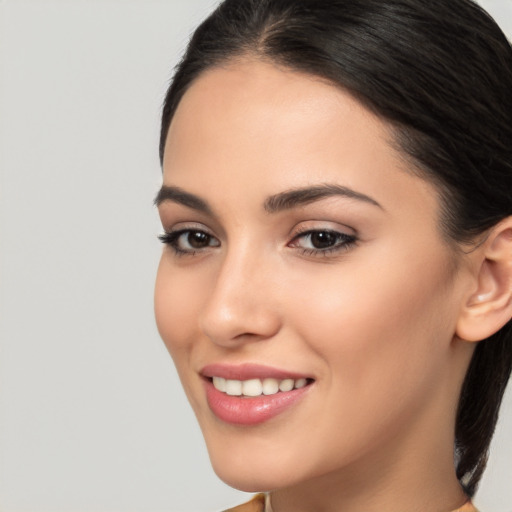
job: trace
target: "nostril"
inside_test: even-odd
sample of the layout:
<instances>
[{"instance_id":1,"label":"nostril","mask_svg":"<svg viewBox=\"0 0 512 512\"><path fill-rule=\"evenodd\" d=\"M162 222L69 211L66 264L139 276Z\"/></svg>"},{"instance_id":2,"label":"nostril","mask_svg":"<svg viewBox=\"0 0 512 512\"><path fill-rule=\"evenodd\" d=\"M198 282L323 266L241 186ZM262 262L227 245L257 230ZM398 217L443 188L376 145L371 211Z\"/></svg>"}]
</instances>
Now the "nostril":
<instances>
[{"instance_id":1,"label":"nostril","mask_svg":"<svg viewBox=\"0 0 512 512\"><path fill-rule=\"evenodd\" d=\"M204 334L215 344L232 347L245 343L261 341L273 337L280 330L280 322L278 314L267 305L263 304L246 303L241 299L238 303L229 305L212 302L204 312L200 321L200 326Z\"/></svg>"}]
</instances>

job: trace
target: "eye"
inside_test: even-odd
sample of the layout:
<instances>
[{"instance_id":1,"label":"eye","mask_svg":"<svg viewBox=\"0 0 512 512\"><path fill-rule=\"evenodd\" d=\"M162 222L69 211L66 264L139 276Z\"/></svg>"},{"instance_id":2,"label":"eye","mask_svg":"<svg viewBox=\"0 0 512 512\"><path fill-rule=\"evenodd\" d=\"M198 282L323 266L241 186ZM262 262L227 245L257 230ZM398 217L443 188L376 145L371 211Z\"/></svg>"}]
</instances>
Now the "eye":
<instances>
[{"instance_id":1,"label":"eye","mask_svg":"<svg viewBox=\"0 0 512 512\"><path fill-rule=\"evenodd\" d=\"M174 249L177 254L195 254L196 252L204 250L210 247L216 247L220 246L220 242L213 236L203 230L193 229L184 229L167 233L159 236L160 241Z\"/></svg>"},{"instance_id":2,"label":"eye","mask_svg":"<svg viewBox=\"0 0 512 512\"><path fill-rule=\"evenodd\" d=\"M357 239L356 235L351 235L336 231L324 229L326 230L310 230L297 234L288 246L298 248L308 255L324 255L347 249L356 243Z\"/></svg>"}]
</instances>

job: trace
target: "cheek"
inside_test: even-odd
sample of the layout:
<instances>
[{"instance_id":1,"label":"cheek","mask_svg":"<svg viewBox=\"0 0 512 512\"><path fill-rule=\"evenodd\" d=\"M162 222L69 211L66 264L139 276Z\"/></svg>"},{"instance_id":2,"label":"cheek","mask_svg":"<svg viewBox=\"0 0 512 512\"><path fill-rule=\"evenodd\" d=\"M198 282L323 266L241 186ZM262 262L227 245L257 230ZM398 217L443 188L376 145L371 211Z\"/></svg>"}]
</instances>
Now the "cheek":
<instances>
[{"instance_id":1,"label":"cheek","mask_svg":"<svg viewBox=\"0 0 512 512\"><path fill-rule=\"evenodd\" d=\"M314 412L308 411L311 416L319 419L316 428L322 429L322 436L311 436L311 456L321 467L324 456L334 468L340 461L344 463L404 434L414 418L433 407L445 390L451 335L451 313L446 306L450 296L446 280L450 278L446 271L418 271L421 265L404 261L382 268L361 264L361 268L352 261L350 273L332 268L324 277L317 275L301 288L308 291L307 300L294 294L289 295L288 319L293 314L296 332L300 334L302 349L311 352L311 361L320 361L318 385L322 400L314 405ZM335 443L326 444L321 439L337 439Z\"/></svg>"},{"instance_id":2,"label":"cheek","mask_svg":"<svg viewBox=\"0 0 512 512\"><path fill-rule=\"evenodd\" d=\"M450 270L445 260L437 255L438 265L431 265L437 258L427 254L422 259L407 257L405 250L401 259L394 250L392 259L382 254L378 265L352 259L346 267L350 272L340 268L303 285L303 289L307 289L310 300L295 303L295 314L300 330L310 346L324 361L329 371L328 378L337 381L344 388L357 395L369 393L377 396L384 393L386 383L397 388L397 394L406 389L406 382L410 383L409 389L428 384L449 360L447 356L454 329L454 310L450 306ZM431 262L430 267L423 264L425 259Z\"/></svg>"},{"instance_id":3,"label":"cheek","mask_svg":"<svg viewBox=\"0 0 512 512\"><path fill-rule=\"evenodd\" d=\"M201 296L200 279L192 275L187 277L187 273L178 271L170 264L168 256L164 250L159 266L156 280L154 302L156 323L161 337L179 369L181 359L186 352L190 350L197 320Z\"/></svg>"},{"instance_id":4,"label":"cheek","mask_svg":"<svg viewBox=\"0 0 512 512\"><path fill-rule=\"evenodd\" d=\"M184 390L193 408L197 413L203 404L198 400L198 391L197 387L200 383L195 379L191 361L194 349L197 349L198 331L198 314L202 298L201 278L190 273L178 271L175 266L170 264L169 257L164 251L159 266L156 279L154 300L156 324L161 337L172 358Z\"/></svg>"}]
</instances>

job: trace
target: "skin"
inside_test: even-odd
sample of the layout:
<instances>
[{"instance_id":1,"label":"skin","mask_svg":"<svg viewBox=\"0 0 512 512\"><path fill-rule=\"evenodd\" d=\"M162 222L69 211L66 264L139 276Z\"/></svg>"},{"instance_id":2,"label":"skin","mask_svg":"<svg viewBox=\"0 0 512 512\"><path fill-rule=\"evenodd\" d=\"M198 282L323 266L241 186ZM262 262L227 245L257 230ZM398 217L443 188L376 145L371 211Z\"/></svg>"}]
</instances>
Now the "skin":
<instances>
[{"instance_id":1,"label":"skin","mask_svg":"<svg viewBox=\"0 0 512 512\"><path fill-rule=\"evenodd\" d=\"M418 177L392 145L390 128L344 91L315 78L250 58L204 72L184 95L169 129L163 165L163 182L197 196L209 205L211 212L204 212L172 200L161 201L159 212L164 230L195 229L210 235L210 245L179 256L171 246L165 246L157 275L155 306L158 329L173 358L188 397L200 423L215 471L226 483L246 491L272 490L273 512L338 511L351 512L450 511L466 501L453 471L453 433L459 392L474 346L455 336L463 305L474 290L473 269L466 259L444 240L439 228L439 200L434 186ZM312 376L315 380L301 402L269 421L255 426L235 426L220 421L209 409L200 370L205 364L216 363L258 363ZM271 214L263 208L267 197L293 189L324 184L346 187L379 203L335 195ZM335 231L358 239L329 252L315 251L310 237L299 235L301 230ZM186 236L180 239L180 248L188 249Z\"/></svg>"}]
</instances>

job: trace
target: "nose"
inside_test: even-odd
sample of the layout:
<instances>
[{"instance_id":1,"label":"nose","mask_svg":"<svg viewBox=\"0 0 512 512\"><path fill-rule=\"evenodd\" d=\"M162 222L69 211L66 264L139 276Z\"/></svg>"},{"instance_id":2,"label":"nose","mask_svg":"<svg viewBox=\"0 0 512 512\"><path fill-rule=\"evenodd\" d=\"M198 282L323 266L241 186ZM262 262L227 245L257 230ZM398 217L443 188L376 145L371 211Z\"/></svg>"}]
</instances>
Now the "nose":
<instances>
[{"instance_id":1,"label":"nose","mask_svg":"<svg viewBox=\"0 0 512 512\"><path fill-rule=\"evenodd\" d=\"M275 301L277 290L275 277L270 265L263 264L261 258L247 250L227 254L218 271L212 291L203 308L200 318L200 326L202 330L214 343L228 348L238 346L243 343L271 338L279 331L281 324L280 315Z\"/></svg>"}]
</instances>

